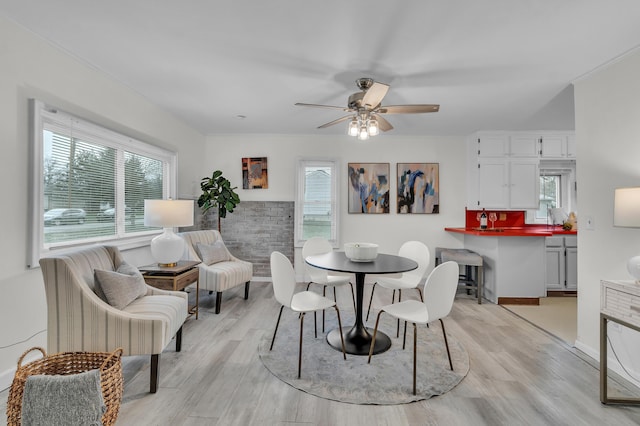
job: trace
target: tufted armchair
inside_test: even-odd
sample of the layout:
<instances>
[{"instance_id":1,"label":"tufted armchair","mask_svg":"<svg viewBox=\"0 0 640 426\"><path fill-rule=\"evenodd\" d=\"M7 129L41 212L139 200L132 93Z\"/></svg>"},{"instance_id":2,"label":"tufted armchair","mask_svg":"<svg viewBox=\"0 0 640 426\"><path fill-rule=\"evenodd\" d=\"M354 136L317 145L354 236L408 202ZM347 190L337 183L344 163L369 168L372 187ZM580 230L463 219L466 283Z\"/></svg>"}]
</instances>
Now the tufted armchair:
<instances>
[{"instance_id":1,"label":"tufted armchair","mask_svg":"<svg viewBox=\"0 0 640 426\"><path fill-rule=\"evenodd\" d=\"M180 233L186 242L185 252L182 259L202 262L198 267L200 272L199 279L200 289L209 290L210 293L216 291L216 303L215 314L219 313L221 308L222 292L245 283L244 299L248 299L250 282L253 275L253 265L249 262L237 258L228 251L219 232L215 230L200 230ZM211 259L206 259L207 255L202 253L198 248L211 247L216 245L219 247L220 256L212 256Z\"/></svg>"},{"instance_id":2,"label":"tufted armchair","mask_svg":"<svg viewBox=\"0 0 640 426\"><path fill-rule=\"evenodd\" d=\"M147 292L120 310L103 300L104 295L94 280L94 270L116 271L123 262L122 256L116 247L94 246L85 249L41 259L40 263L44 281L48 312L47 339L48 353L72 351L110 352L119 347L123 347L123 355L151 355L150 393L155 393L158 385L158 367L160 354L172 339L176 336L176 352L181 350L182 326L187 317L188 295L183 292L165 291L145 285Z\"/></svg>"}]
</instances>

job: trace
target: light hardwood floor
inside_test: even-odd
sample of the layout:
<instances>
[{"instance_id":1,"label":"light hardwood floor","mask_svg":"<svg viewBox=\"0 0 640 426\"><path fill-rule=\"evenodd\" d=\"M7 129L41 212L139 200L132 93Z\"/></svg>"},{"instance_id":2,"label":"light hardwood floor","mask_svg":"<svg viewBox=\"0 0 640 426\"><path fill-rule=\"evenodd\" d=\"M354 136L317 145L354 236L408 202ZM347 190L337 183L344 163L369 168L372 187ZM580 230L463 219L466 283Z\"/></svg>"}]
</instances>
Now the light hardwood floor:
<instances>
[{"instance_id":1,"label":"light hardwood floor","mask_svg":"<svg viewBox=\"0 0 640 426\"><path fill-rule=\"evenodd\" d=\"M243 300L242 289L225 293L221 314L214 315L214 299L202 292L200 319L187 321L184 328L182 353L175 353L173 344L162 354L160 365L160 386L156 395L149 394L149 357L127 357L124 362L125 392L118 421L122 425L525 425L640 425L640 407L603 406L599 401L599 372L596 364L565 343L523 320L502 307L487 303L481 305L463 297L456 299L451 316L445 320L448 334L455 335L470 355L470 372L460 385L444 395L420 402L391 406L354 405L326 400L299 391L280 381L264 368L257 354L258 343L263 336L272 334L279 307L273 297L270 283L253 283L249 301ZM338 293L341 310L352 309L350 294ZM386 302L390 295L381 290L376 292L374 307ZM622 381L610 380L611 393L621 388ZM0 392L4 411L8 391ZM411 366L406 366L409 386Z\"/></svg>"}]
</instances>

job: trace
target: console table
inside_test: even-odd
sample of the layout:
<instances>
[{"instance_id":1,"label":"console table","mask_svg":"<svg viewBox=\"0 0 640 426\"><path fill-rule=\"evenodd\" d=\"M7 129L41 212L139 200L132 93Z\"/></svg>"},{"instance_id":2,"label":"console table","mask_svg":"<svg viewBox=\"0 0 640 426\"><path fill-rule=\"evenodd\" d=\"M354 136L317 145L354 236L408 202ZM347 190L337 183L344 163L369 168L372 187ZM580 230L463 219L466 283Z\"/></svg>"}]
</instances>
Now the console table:
<instances>
[{"instance_id":1,"label":"console table","mask_svg":"<svg viewBox=\"0 0 640 426\"><path fill-rule=\"evenodd\" d=\"M607 380L608 376L607 365L607 351L608 347L607 342L607 323L611 321L640 332L640 284L636 284L634 281L602 280L601 285L600 341L600 399L603 404L623 404L636 405L640 404L640 399L627 397L609 398L607 394Z\"/></svg>"},{"instance_id":2,"label":"console table","mask_svg":"<svg viewBox=\"0 0 640 426\"><path fill-rule=\"evenodd\" d=\"M189 308L189 313L198 319L199 291L199 270L196 266L201 262L193 261L179 261L176 266L166 267L155 264L138 267L147 284L160 289L176 291L182 290L192 283L196 283L195 305Z\"/></svg>"}]
</instances>

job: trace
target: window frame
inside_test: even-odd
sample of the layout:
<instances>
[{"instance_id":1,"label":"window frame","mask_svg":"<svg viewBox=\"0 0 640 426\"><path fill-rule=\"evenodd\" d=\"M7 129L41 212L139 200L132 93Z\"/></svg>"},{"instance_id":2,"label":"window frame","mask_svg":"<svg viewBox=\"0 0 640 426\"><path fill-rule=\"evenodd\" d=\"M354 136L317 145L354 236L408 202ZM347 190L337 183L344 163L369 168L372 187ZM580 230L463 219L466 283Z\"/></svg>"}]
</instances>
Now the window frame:
<instances>
[{"instance_id":1,"label":"window frame","mask_svg":"<svg viewBox=\"0 0 640 426\"><path fill-rule=\"evenodd\" d=\"M335 248L339 247L339 224L340 202L339 186L341 165L339 159L335 158L299 157L296 161L295 192L294 238L294 247L302 247L306 241L302 236L303 226L305 195L304 191L305 173L307 167L329 167L332 169L331 178L331 200L332 234L329 240L330 244Z\"/></svg>"},{"instance_id":2,"label":"window frame","mask_svg":"<svg viewBox=\"0 0 640 426\"><path fill-rule=\"evenodd\" d=\"M559 176L560 180L559 184L560 196L559 205L567 214L575 209L577 201L577 195L575 175L575 161L556 161L551 160L540 162L539 175L538 179L543 176ZM536 215L539 209L527 211L527 223L549 224L550 217L540 218Z\"/></svg>"},{"instance_id":3,"label":"window frame","mask_svg":"<svg viewBox=\"0 0 640 426\"><path fill-rule=\"evenodd\" d=\"M39 259L54 253L62 253L71 249L98 243L114 245L122 249L141 247L149 244L152 237L160 233L162 229L152 229L125 233L124 208L125 193L124 178L125 152L144 156L161 161L163 165L163 198L175 198L177 184L177 153L163 149L86 120L73 114L62 111L55 107L35 99L29 99L29 130L30 152L29 181L30 195L29 201L30 247L26 267L33 268L39 267ZM48 130L57 128L63 133L72 133L87 142L115 149L116 153L115 174L116 178L115 189L116 216L114 220L116 234L48 244L44 243L44 222L42 216L44 209L44 135L45 125Z\"/></svg>"}]
</instances>

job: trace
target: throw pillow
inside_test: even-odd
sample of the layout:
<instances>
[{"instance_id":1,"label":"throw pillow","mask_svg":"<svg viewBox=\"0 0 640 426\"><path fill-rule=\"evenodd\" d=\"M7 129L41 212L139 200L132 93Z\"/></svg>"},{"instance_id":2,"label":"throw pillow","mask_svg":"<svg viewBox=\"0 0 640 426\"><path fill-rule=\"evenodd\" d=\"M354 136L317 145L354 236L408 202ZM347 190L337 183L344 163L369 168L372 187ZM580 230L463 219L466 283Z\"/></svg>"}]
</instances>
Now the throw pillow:
<instances>
[{"instance_id":1,"label":"throw pillow","mask_svg":"<svg viewBox=\"0 0 640 426\"><path fill-rule=\"evenodd\" d=\"M133 266L123 262L116 271L98 270L97 268L94 272L96 282L106 297L107 303L119 309L122 309L138 298L144 296L147 292L146 284L141 273Z\"/></svg>"},{"instance_id":2,"label":"throw pillow","mask_svg":"<svg viewBox=\"0 0 640 426\"><path fill-rule=\"evenodd\" d=\"M22 404L21 419L23 425L102 425L102 416L106 409L102 393L99 370L92 370L81 373L68 375L30 375L25 382Z\"/></svg>"},{"instance_id":3,"label":"throw pillow","mask_svg":"<svg viewBox=\"0 0 640 426\"><path fill-rule=\"evenodd\" d=\"M220 262L229 260L229 255L227 249L222 241L217 241L210 245L199 243L196 245L196 249L201 259L205 264L210 265Z\"/></svg>"}]
</instances>

